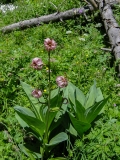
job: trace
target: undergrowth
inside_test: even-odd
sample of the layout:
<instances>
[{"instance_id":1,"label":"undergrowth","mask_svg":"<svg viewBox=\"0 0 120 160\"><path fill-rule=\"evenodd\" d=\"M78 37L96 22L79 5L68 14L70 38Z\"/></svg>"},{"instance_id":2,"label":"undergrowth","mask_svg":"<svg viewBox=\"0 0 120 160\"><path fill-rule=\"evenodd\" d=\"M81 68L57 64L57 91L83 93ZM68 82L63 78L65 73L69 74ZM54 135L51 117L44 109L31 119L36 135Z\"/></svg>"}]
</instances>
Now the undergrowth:
<instances>
[{"instance_id":1,"label":"undergrowth","mask_svg":"<svg viewBox=\"0 0 120 160\"><path fill-rule=\"evenodd\" d=\"M13 108L16 104L29 107L28 101L20 85L20 80L24 81L35 87L39 86L46 95L48 91L47 84L47 72L48 68L47 61L47 56L44 50L43 42L45 38L49 37L54 39L57 43L57 48L52 55L51 64L52 86L53 90L56 87L55 82L55 77L62 74L70 81L80 88L86 94L94 80L96 80L103 93L104 97L110 94L110 99L102 111L97 120L93 125L91 131L86 133L83 139L78 138L74 144L71 140L71 144L67 151L68 159L75 160L79 160L79 158L86 160L94 159L98 160L101 159L106 160L110 159L120 160L120 139L119 141L120 125L120 82L117 76L115 69L114 57L111 53L101 50L101 48L110 48L109 40L107 36L102 22L95 21L100 17L99 12L92 15L87 14L89 21L85 20L85 17L81 16L80 17L62 22L45 24L40 26L19 31L15 31L11 33L5 34L0 33L0 90L1 88L0 97L0 160L29 159L19 150L19 144L23 142L23 138L25 139L25 131L20 127L15 118L15 114ZM84 1L82 4L78 0L72 1L69 0L60 2L55 0L47 1L48 0L24 1L20 1L18 0L13 3L19 7L12 12L9 11L5 13L0 12L0 27L2 27L22 20L56 12L54 4L62 11L84 5ZM41 57L46 64L44 67L43 72L36 72L31 68L30 63L34 57ZM119 6L114 11L116 15L118 23L120 24L119 13L120 15Z\"/></svg>"}]
</instances>

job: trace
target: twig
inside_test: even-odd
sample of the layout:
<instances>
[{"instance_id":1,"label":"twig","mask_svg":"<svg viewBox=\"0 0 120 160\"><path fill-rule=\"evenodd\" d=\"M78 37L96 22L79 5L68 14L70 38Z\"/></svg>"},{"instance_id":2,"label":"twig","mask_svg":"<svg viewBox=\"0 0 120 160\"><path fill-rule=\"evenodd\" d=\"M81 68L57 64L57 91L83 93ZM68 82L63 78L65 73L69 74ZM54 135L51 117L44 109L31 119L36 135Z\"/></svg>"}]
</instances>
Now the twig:
<instances>
[{"instance_id":1,"label":"twig","mask_svg":"<svg viewBox=\"0 0 120 160\"><path fill-rule=\"evenodd\" d=\"M112 49L106 48L101 48L101 50L112 52Z\"/></svg>"}]
</instances>

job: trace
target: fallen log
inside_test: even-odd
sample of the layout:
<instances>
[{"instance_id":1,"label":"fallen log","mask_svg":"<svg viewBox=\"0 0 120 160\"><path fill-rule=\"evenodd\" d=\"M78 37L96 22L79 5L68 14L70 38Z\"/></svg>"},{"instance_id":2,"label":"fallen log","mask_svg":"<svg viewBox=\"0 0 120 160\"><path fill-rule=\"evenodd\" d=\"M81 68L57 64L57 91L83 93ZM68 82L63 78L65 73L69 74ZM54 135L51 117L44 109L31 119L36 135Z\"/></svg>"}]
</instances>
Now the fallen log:
<instances>
[{"instance_id":1,"label":"fallen log","mask_svg":"<svg viewBox=\"0 0 120 160\"><path fill-rule=\"evenodd\" d=\"M85 14L85 12L88 12L86 11L91 10L92 12L93 8L90 4L90 7L88 4L88 6L80 8L74 8L70 10L68 10L64 12L57 12L52 14L46 15L36 18L30 19L31 20L26 20L16 23L6 26L1 29L2 32L5 33L11 32L15 30L21 30L31 27L33 27L44 24L44 23L55 22L65 20L72 19L74 17L80 16L81 14Z\"/></svg>"},{"instance_id":2,"label":"fallen log","mask_svg":"<svg viewBox=\"0 0 120 160\"><path fill-rule=\"evenodd\" d=\"M72 18L80 16L82 13L84 16L87 11L94 11L94 9L92 5L87 5L87 6L80 8L74 8L70 10L68 10L64 12L57 12L52 14L46 15L36 18L35 18L28 20L21 21L17 23L12 24L4 27L1 29L0 30L1 32L6 33L11 32L15 30L22 30L28 28L37 26L41 25L45 23L54 22L56 22L64 20L72 19ZM109 0L110 5L118 3L120 0Z\"/></svg>"},{"instance_id":3,"label":"fallen log","mask_svg":"<svg viewBox=\"0 0 120 160\"><path fill-rule=\"evenodd\" d=\"M102 0L101 1L99 4L99 9L102 17L102 21L103 20L106 31L109 38L112 49L112 53L113 53L117 64L118 76L120 79L120 28L117 23L113 15L113 14L110 4L109 5L107 1L102 2L104 1Z\"/></svg>"}]
</instances>

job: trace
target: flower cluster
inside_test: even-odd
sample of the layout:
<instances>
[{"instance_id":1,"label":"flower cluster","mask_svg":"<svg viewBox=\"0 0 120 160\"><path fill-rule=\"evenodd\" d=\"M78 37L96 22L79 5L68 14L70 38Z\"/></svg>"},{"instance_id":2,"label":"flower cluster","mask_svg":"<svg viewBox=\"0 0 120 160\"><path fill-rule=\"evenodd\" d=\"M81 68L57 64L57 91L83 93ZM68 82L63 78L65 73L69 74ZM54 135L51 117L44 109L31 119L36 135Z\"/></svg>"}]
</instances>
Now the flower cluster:
<instances>
[{"instance_id":1,"label":"flower cluster","mask_svg":"<svg viewBox=\"0 0 120 160\"><path fill-rule=\"evenodd\" d=\"M44 40L44 45L46 50L49 51L54 50L55 49L57 44L53 39L47 38ZM34 58L33 59L31 65L34 69L39 70L41 70L42 69L44 64L43 63L41 59L37 57L36 57ZM68 83L67 79L63 76L59 76L56 78L56 82L58 86L58 87L62 88L67 86L68 84ZM40 90L36 89L35 88L32 92L32 96L36 98L40 98L42 96L42 92ZM49 67L49 73L51 71Z\"/></svg>"}]
</instances>

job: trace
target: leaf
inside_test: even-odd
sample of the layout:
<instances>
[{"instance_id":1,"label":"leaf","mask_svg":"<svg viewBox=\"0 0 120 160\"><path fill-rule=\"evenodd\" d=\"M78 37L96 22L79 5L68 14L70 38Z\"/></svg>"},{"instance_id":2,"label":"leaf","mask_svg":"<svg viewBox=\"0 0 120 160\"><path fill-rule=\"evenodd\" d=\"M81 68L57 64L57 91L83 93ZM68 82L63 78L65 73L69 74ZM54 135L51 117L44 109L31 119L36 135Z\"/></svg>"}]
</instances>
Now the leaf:
<instances>
[{"instance_id":1,"label":"leaf","mask_svg":"<svg viewBox=\"0 0 120 160\"><path fill-rule=\"evenodd\" d=\"M59 115L56 115L59 114L60 111L56 114L54 121L53 120L50 126L49 131L51 132L56 128L62 123L62 119L63 117L64 116L60 115L62 117L59 117Z\"/></svg>"},{"instance_id":2,"label":"leaf","mask_svg":"<svg viewBox=\"0 0 120 160\"><path fill-rule=\"evenodd\" d=\"M74 105L75 105L75 99L77 99L83 106L85 102L85 96L82 91L73 84L70 82L68 84L68 94L69 98Z\"/></svg>"},{"instance_id":3,"label":"leaf","mask_svg":"<svg viewBox=\"0 0 120 160\"><path fill-rule=\"evenodd\" d=\"M70 122L70 125L69 130L70 134L75 135L73 136L77 137L77 132L74 128Z\"/></svg>"},{"instance_id":4,"label":"leaf","mask_svg":"<svg viewBox=\"0 0 120 160\"><path fill-rule=\"evenodd\" d=\"M100 88L97 88L97 93L96 102L98 102L104 99Z\"/></svg>"},{"instance_id":5,"label":"leaf","mask_svg":"<svg viewBox=\"0 0 120 160\"><path fill-rule=\"evenodd\" d=\"M86 132L91 126L91 124L80 121L75 118L69 113L70 118L73 125L73 126L80 136L82 136L84 132Z\"/></svg>"},{"instance_id":6,"label":"leaf","mask_svg":"<svg viewBox=\"0 0 120 160\"><path fill-rule=\"evenodd\" d=\"M86 119L85 114L84 116L85 110L85 109L78 100L75 101L76 105L76 110L75 114L77 118L78 119L83 122L87 122Z\"/></svg>"},{"instance_id":7,"label":"leaf","mask_svg":"<svg viewBox=\"0 0 120 160\"><path fill-rule=\"evenodd\" d=\"M74 106L75 106L75 88L70 84L72 83L69 83L68 88L68 97Z\"/></svg>"},{"instance_id":8,"label":"leaf","mask_svg":"<svg viewBox=\"0 0 120 160\"><path fill-rule=\"evenodd\" d=\"M34 113L28 108L23 107L19 106L15 106L14 110L15 109L20 111L20 112L29 116L35 117ZM15 116L21 126L24 128L28 127L27 123L22 119L20 117L16 112L15 115Z\"/></svg>"},{"instance_id":9,"label":"leaf","mask_svg":"<svg viewBox=\"0 0 120 160\"><path fill-rule=\"evenodd\" d=\"M38 99L32 96L31 94L33 90L33 87L32 87L26 83L21 81L20 82L25 92L32 103L34 104L38 103ZM42 97L40 98L39 98L41 102L45 102L44 98Z\"/></svg>"},{"instance_id":10,"label":"leaf","mask_svg":"<svg viewBox=\"0 0 120 160\"><path fill-rule=\"evenodd\" d=\"M21 119L27 123L29 127L37 133L42 137L45 129L45 124L41 121L38 119L31 116L29 116L25 114L22 112L20 112L22 111L18 109L20 108L14 107L15 110Z\"/></svg>"},{"instance_id":11,"label":"leaf","mask_svg":"<svg viewBox=\"0 0 120 160\"><path fill-rule=\"evenodd\" d=\"M39 101L41 102L45 103L45 101L43 97L39 98L39 100L38 102L38 99L32 96L31 94L33 90L33 88L31 86L24 82L20 81L21 84L29 100L31 105L33 108L35 114L38 119L39 117L42 121L42 119L40 115L38 117L39 109L40 108L42 104L40 104Z\"/></svg>"},{"instance_id":12,"label":"leaf","mask_svg":"<svg viewBox=\"0 0 120 160\"><path fill-rule=\"evenodd\" d=\"M58 95L59 91L60 91L58 87L57 89L52 90L51 93L51 99Z\"/></svg>"},{"instance_id":13,"label":"leaf","mask_svg":"<svg viewBox=\"0 0 120 160\"><path fill-rule=\"evenodd\" d=\"M45 124L47 110L48 108L48 106L41 105L43 106L39 107L39 111L41 118L41 119Z\"/></svg>"},{"instance_id":14,"label":"leaf","mask_svg":"<svg viewBox=\"0 0 120 160\"><path fill-rule=\"evenodd\" d=\"M85 112L85 116L88 122L91 123L97 116L103 107L106 103L109 97L107 97L107 98L101 101L96 103L92 106L88 108Z\"/></svg>"},{"instance_id":15,"label":"leaf","mask_svg":"<svg viewBox=\"0 0 120 160\"><path fill-rule=\"evenodd\" d=\"M62 97L62 90L58 95L58 91L56 95L54 93L54 97L52 96L50 100L50 108L60 107L59 108L61 107L63 98Z\"/></svg>"},{"instance_id":16,"label":"leaf","mask_svg":"<svg viewBox=\"0 0 120 160\"><path fill-rule=\"evenodd\" d=\"M29 157L30 157L31 160L36 160L36 158L41 158L41 155L38 153L31 151L23 145L21 144L19 144L19 147L23 153Z\"/></svg>"},{"instance_id":17,"label":"leaf","mask_svg":"<svg viewBox=\"0 0 120 160\"><path fill-rule=\"evenodd\" d=\"M16 112L15 115L15 116L19 123L23 128L29 127L27 123L22 119L20 117Z\"/></svg>"},{"instance_id":18,"label":"leaf","mask_svg":"<svg viewBox=\"0 0 120 160\"><path fill-rule=\"evenodd\" d=\"M85 106L86 109L93 105L95 102L97 94L96 81L93 82L95 83L91 86L89 91L86 97L84 106Z\"/></svg>"},{"instance_id":19,"label":"leaf","mask_svg":"<svg viewBox=\"0 0 120 160\"><path fill-rule=\"evenodd\" d=\"M50 143L45 145L50 146L56 145L62 142L67 140L68 138L67 134L63 132L62 132L58 134L49 141L49 142Z\"/></svg>"},{"instance_id":20,"label":"leaf","mask_svg":"<svg viewBox=\"0 0 120 160\"><path fill-rule=\"evenodd\" d=\"M56 115L58 111L59 110L55 111L50 111L49 114L48 127L49 128L52 122Z\"/></svg>"},{"instance_id":21,"label":"leaf","mask_svg":"<svg viewBox=\"0 0 120 160\"><path fill-rule=\"evenodd\" d=\"M26 115L30 116L35 117L34 113L28 108L23 107L19 106L15 106L14 109Z\"/></svg>"},{"instance_id":22,"label":"leaf","mask_svg":"<svg viewBox=\"0 0 120 160\"><path fill-rule=\"evenodd\" d=\"M82 106L84 106L85 100L85 96L82 91L78 88L76 86L76 99L80 102Z\"/></svg>"},{"instance_id":23,"label":"leaf","mask_svg":"<svg viewBox=\"0 0 120 160\"><path fill-rule=\"evenodd\" d=\"M87 122L87 121L84 114L85 113L85 109L80 102L76 99L75 100L75 104L71 105L73 108L75 113L76 118L81 121L83 122ZM71 101L71 103L72 103L72 102ZM73 105L74 105L75 106L73 106Z\"/></svg>"}]
</instances>

